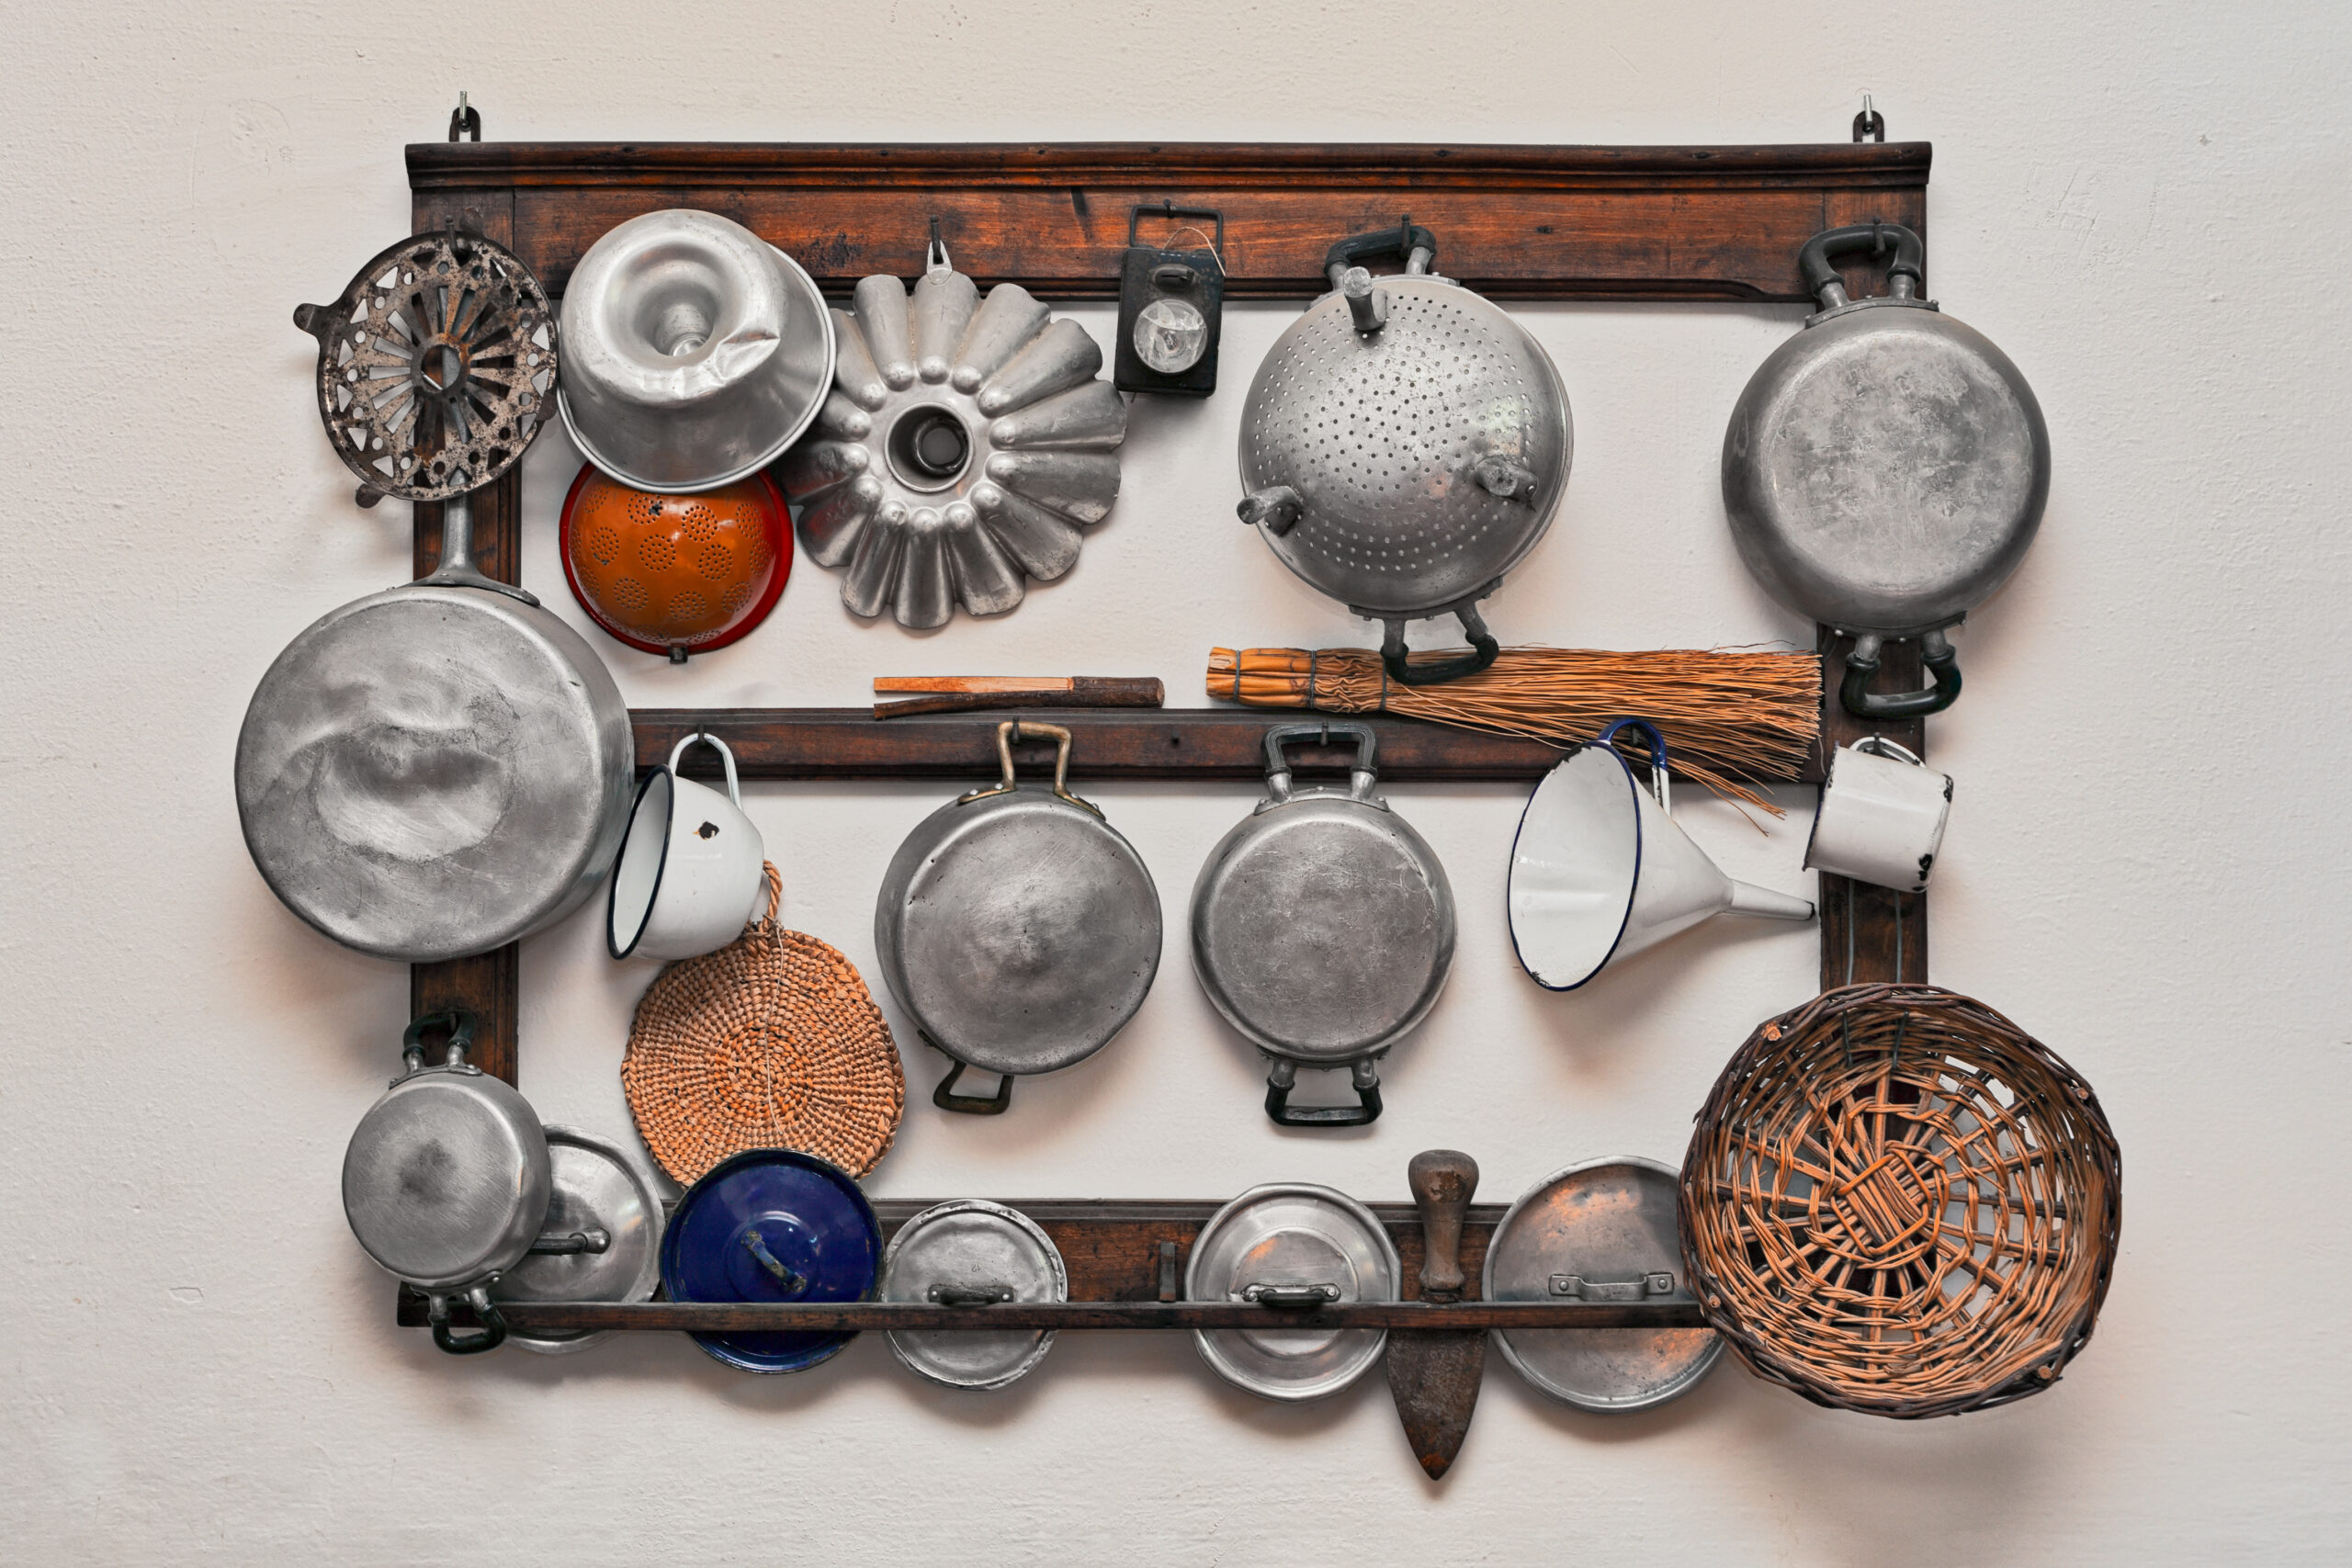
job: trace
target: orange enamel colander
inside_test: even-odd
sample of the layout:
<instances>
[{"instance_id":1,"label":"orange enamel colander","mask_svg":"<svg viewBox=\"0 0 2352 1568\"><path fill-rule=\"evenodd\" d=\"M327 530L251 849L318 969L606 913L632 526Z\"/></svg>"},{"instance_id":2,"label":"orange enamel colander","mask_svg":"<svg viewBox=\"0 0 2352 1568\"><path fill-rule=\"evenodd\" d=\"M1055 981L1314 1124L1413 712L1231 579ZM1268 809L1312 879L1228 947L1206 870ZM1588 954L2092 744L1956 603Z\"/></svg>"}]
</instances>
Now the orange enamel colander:
<instances>
[{"instance_id":1,"label":"orange enamel colander","mask_svg":"<svg viewBox=\"0 0 2352 1568\"><path fill-rule=\"evenodd\" d=\"M567 494L560 519L561 553L570 587L584 609L605 632L629 646L683 661L689 654L725 646L747 635L768 615L788 579L793 558L792 533L784 497L763 471L714 491L687 494L658 494L633 489L584 464Z\"/></svg>"}]
</instances>

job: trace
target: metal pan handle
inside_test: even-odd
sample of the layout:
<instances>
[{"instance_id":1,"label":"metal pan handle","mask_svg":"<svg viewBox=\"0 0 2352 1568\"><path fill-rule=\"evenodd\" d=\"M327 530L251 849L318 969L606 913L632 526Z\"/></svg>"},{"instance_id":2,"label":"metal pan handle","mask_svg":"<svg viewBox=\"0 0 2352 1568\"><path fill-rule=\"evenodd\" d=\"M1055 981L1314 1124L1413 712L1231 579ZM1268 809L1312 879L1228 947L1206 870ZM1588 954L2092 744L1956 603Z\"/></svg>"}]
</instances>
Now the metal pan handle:
<instances>
[{"instance_id":1,"label":"metal pan handle","mask_svg":"<svg viewBox=\"0 0 2352 1568\"><path fill-rule=\"evenodd\" d=\"M1430 229L1412 224L1408 215L1395 228L1351 235L1332 244L1327 253L1324 271L1333 291L1339 290L1346 271L1372 260L1390 257L1404 265L1408 275L1426 275L1434 262L1438 243Z\"/></svg>"},{"instance_id":2,"label":"metal pan handle","mask_svg":"<svg viewBox=\"0 0 2352 1568\"><path fill-rule=\"evenodd\" d=\"M1359 1105L1292 1110L1287 1103L1298 1072L1298 1064L1290 1058L1275 1057L1269 1071L1265 1109L1270 1120L1281 1126L1319 1128L1359 1126L1376 1121L1383 1110L1376 1064L1368 1056L1351 1063L1352 1085L1358 1096Z\"/></svg>"},{"instance_id":3,"label":"metal pan handle","mask_svg":"<svg viewBox=\"0 0 2352 1568\"><path fill-rule=\"evenodd\" d=\"M1942 629L1924 633L1920 637L1922 663L1934 679L1934 686L1898 694L1871 693L1867 687L1881 667L1883 638L1869 634L1857 637L1846 661L1846 672L1840 687L1840 701L1849 713L1860 717L1880 720L1922 716L1938 713L1951 706L1963 687L1956 652Z\"/></svg>"},{"instance_id":4,"label":"metal pan handle","mask_svg":"<svg viewBox=\"0 0 2352 1568\"><path fill-rule=\"evenodd\" d=\"M1292 771L1284 749L1289 743L1311 740L1329 745L1333 738L1353 741L1358 751L1350 773L1350 795L1355 800L1370 802L1376 782L1376 734L1367 723L1353 721L1336 723L1294 723L1272 727L1263 739L1270 801L1277 803L1290 799L1294 792Z\"/></svg>"},{"instance_id":5,"label":"metal pan handle","mask_svg":"<svg viewBox=\"0 0 2352 1568\"><path fill-rule=\"evenodd\" d=\"M475 1286L463 1293L481 1325L481 1333L462 1337L450 1328L450 1298L445 1295L428 1295L428 1318L435 1346L444 1352L454 1355L478 1354L496 1348L507 1337L508 1326L498 1308L491 1302L486 1284Z\"/></svg>"},{"instance_id":6,"label":"metal pan handle","mask_svg":"<svg viewBox=\"0 0 2352 1568\"><path fill-rule=\"evenodd\" d=\"M1913 299L1924 284L1924 243L1915 231L1900 224L1875 222L1830 229L1812 236L1800 249L1797 261L1808 292L1814 294L1825 310L1849 303L1843 282L1830 257L1863 250L1876 256L1892 248L1894 258L1889 265L1889 298Z\"/></svg>"},{"instance_id":7,"label":"metal pan handle","mask_svg":"<svg viewBox=\"0 0 2352 1568\"><path fill-rule=\"evenodd\" d=\"M447 1032L444 1066L454 1067L464 1066L478 1024L477 1015L465 1009L451 1009L417 1017L408 1027L403 1035L402 1049L406 1075L424 1070L424 1035L437 1030Z\"/></svg>"},{"instance_id":8,"label":"metal pan handle","mask_svg":"<svg viewBox=\"0 0 2352 1568\"><path fill-rule=\"evenodd\" d=\"M933 1089L933 1101L941 1110L956 1113L988 1115L1002 1114L1009 1107L1014 1074L1001 1074L999 1085L993 1096L958 1094L953 1091L968 1065L951 1056L951 1070ZM925 1042L940 1048L924 1034Z\"/></svg>"},{"instance_id":9,"label":"metal pan handle","mask_svg":"<svg viewBox=\"0 0 2352 1568\"><path fill-rule=\"evenodd\" d=\"M1100 818L1102 815L1098 807L1069 791L1066 781L1072 741L1071 731L1065 727L1024 720L1010 720L998 723L996 736L1001 773L1000 784L967 793L956 802L960 806L988 797L1012 793L1017 787L1012 744L1020 739L1051 739L1057 742L1053 791L1055 796Z\"/></svg>"}]
</instances>

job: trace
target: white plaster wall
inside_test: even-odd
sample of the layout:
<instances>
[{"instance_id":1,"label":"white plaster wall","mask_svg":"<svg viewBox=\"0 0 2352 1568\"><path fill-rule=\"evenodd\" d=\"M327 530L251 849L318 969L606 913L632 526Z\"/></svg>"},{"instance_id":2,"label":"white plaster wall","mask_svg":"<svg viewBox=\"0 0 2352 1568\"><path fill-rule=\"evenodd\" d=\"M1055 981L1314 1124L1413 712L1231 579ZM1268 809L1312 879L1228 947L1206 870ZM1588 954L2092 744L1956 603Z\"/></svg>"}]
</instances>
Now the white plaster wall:
<instances>
[{"instance_id":1,"label":"white plaster wall","mask_svg":"<svg viewBox=\"0 0 2352 1568\"><path fill-rule=\"evenodd\" d=\"M609 5L15 6L0 22L0 510L8 621L0 1117L0 1556L10 1562L2112 1562L2343 1560L2346 1552L2346 963L2345 487L2347 12L2337 3L2218 6L1061 4ZM345 1229L335 1179L344 1140L392 1066L406 976L320 940L274 904L243 855L228 782L238 719L266 661L316 614L406 575L406 507L361 513L316 426L292 304L326 297L407 221L401 144L435 136L464 86L498 138L877 140L1217 138L1677 142L1835 141L1868 88L1900 138L1932 139L1936 292L2024 367L2050 415L2058 474L2038 548L1962 639L1970 692L1932 737L1961 793L1935 899L1935 976L2010 1012L2096 1082L2128 1156L2124 1253L2096 1343L2047 1397L1965 1419L1904 1426L1821 1412L1730 1367L1668 1410L1606 1421L1545 1404L1497 1362L1454 1476L1422 1480L1377 1377L1322 1406L1277 1409L1224 1387L1178 1336L1069 1336L1012 1392L966 1398L915 1382L871 1336L814 1375L765 1381L719 1369L682 1338L628 1338L577 1359L450 1362L388 1322L390 1291ZM876 1193L1209 1197L1285 1177L1401 1198L1405 1158L1432 1143L1472 1149L1497 1200L1574 1159L1623 1150L1679 1158L1691 1110L1751 1024L1812 991L1813 931L1723 924L1568 998L1538 994L1510 959L1499 908L1512 791L1400 787L1393 795L1448 862L1465 913L1453 988L1388 1070L1391 1112L1364 1134L1283 1135L1258 1113L1255 1063L1203 1005L1178 944L1136 1024L1091 1065L1023 1087L1003 1120L946 1119L921 1102L938 1064L910 1047L915 1104ZM1189 704L1209 645L1362 640L1229 519L1239 392L1286 310L1233 310L1219 398L1136 410L1122 501L1074 573L1006 620L917 637L846 617L832 577L804 563L765 630L682 671L601 643L634 702L854 704L876 671L1158 672ZM1579 422L1577 479L1554 536L1492 606L1508 637L1623 648L1804 637L1737 569L1713 479L1724 414L1795 308L1532 308ZM548 1118L628 1133L615 1072L641 968L608 964L585 919L526 945L523 1084ZM757 788L795 921L871 964L870 894L890 849L942 787ZM1154 868L1171 912L1246 789L1095 791ZM1742 875L1796 889L1805 795L1770 837L1693 800L1693 830ZM552 519L575 458L557 432L529 457L526 580L565 611Z\"/></svg>"}]
</instances>

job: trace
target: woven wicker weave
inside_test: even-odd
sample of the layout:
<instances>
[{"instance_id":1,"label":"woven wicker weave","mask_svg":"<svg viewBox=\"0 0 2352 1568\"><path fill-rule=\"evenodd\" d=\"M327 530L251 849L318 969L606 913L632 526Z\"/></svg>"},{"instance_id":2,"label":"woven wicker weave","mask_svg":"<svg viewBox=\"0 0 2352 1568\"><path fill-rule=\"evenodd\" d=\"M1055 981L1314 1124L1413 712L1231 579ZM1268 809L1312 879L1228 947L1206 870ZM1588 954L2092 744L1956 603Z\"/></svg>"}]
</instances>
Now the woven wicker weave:
<instances>
[{"instance_id":1,"label":"woven wicker weave","mask_svg":"<svg viewBox=\"0 0 2352 1568\"><path fill-rule=\"evenodd\" d=\"M1685 1261L1710 1321L1758 1373L1828 1406L1905 1418L1955 1414L2007 1402L2045 1389L2088 1338L2109 1282L2120 1227L2119 1147L2090 1088L2059 1058L1980 1002L1931 986L1869 985L1838 988L1762 1025L1732 1058L1702 1111L1683 1169L1680 1216Z\"/></svg>"},{"instance_id":2,"label":"woven wicker weave","mask_svg":"<svg viewBox=\"0 0 2352 1568\"><path fill-rule=\"evenodd\" d=\"M752 1148L782 1147L815 1154L862 1178L889 1148L904 1111L904 1073L890 1032L856 969L839 952L814 937L782 929L775 919L777 882L770 866L770 912L736 942L712 953L666 965L639 1001L620 1076L642 1140L664 1170L680 1183L691 1183L723 1158Z\"/></svg>"}]
</instances>

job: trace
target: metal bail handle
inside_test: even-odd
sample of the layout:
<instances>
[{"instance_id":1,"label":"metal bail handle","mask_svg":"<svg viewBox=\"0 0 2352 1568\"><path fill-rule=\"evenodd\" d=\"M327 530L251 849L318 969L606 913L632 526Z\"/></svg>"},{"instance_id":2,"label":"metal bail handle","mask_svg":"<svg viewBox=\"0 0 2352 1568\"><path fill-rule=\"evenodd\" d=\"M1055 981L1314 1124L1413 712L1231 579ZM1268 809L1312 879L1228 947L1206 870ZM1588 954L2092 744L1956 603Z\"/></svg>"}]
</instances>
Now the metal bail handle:
<instances>
[{"instance_id":1,"label":"metal bail handle","mask_svg":"<svg viewBox=\"0 0 2352 1568\"><path fill-rule=\"evenodd\" d=\"M1265 1108L1268 1117L1279 1126L1317 1128L1362 1126L1379 1119L1383 1107L1375 1062L1368 1056L1351 1062L1351 1083L1359 1099L1359 1105L1293 1110L1287 1104L1300 1064L1291 1058L1274 1057L1269 1071Z\"/></svg>"},{"instance_id":2,"label":"metal bail handle","mask_svg":"<svg viewBox=\"0 0 2352 1568\"><path fill-rule=\"evenodd\" d=\"M1273 802L1288 801L1294 794L1293 773L1285 750L1287 744L1310 740L1328 745L1333 738L1353 741L1358 751L1350 772L1350 797L1369 803L1377 782L1376 757L1377 736L1367 723L1352 721L1338 723L1295 723L1272 727L1266 732L1263 742L1269 795Z\"/></svg>"},{"instance_id":3,"label":"metal bail handle","mask_svg":"<svg viewBox=\"0 0 2352 1568\"><path fill-rule=\"evenodd\" d=\"M675 743L667 763L668 771L673 774L678 773L680 760L689 749L698 743L707 745L718 751L721 757L727 793L730 801L740 807L741 802L736 762L730 749L716 736L700 728Z\"/></svg>"},{"instance_id":4,"label":"metal bail handle","mask_svg":"<svg viewBox=\"0 0 2352 1568\"><path fill-rule=\"evenodd\" d=\"M480 1323L481 1331L472 1337L461 1337L452 1331L450 1298L445 1295L428 1295L427 1314L435 1346L446 1353L456 1355L480 1354L495 1348L506 1339L509 1326L494 1303L489 1299L487 1283L468 1289L463 1297Z\"/></svg>"},{"instance_id":5,"label":"metal bail handle","mask_svg":"<svg viewBox=\"0 0 2352 1568\"><path fill-rule=\"evenodd\" d=\"M1869 684L1881 667L1884 637L1874 633L1858 636L1848 656L1839 694L1846 710L1856 716L1877 720L1922 716L1940 712L1951 706L1962 691L1962 682L1956 653L1943 629L1925 633L1919 637L1922 662L1934 680L1934 686L1894 694L1869 692Z\"/></svg>"},{"instance_id":6,"label":"metal bail handle","mask_svg":"<svg viewBox=\"0 0 2352 1568\"><path fill-rule=\"evenodd\" d=\"M1333 243L1327 252L1324 271L1332 291L1339 291L1348 270L1377 258L1392 258L1403 265L1408 276L1426 276L1434 262L1438 243L1430 230L1412 223L1408 215L1396 227L1350 236Z\"/></svg>"},{"instance_id":7,"label":"metal bail handle","mask_svg":"<svg viewBox=\"0 0 2352 1568\"><path fill-rule=\"evenodd\" d=\"M1434 685L1476 673L1493 665L1499 652L1499 643L1492 635L1473 604L1465 603L1451 610L1461 622L1474 651L1459 658L1415 665L1409 661L1404 637L1405 619L1384 619L1385 633L1381 651L1383 664L1390 679L1408 686Z\"/></svg>"},{"instance_id":8,"label":"metal bail handle","mask_svg":"<svg viewBox=\"0 0 2352 1568\"><path fill-rule=\"evenodd\" d=\"M1065 727L1023 720L1010 720L998 723L996 736L1001 772L1001 784L967 793L956 802L959 806L981 799L1014 792L1017 786L1012 745L1015 740L1050 739L1057 742L1053 795L1100 818L1103 815L1096 806L1068 790L1066 780L1072 742L1072 732Z\"/></svg>"},{"instance_id":9,"label":"metal bail handle","mask_svg":"<svg viewBox=\"0 0 2352 1568\"><path fill-rule=\"evenodd\" d=\"M1620 731L1629 728L1638 729L1649 739L1648 753L1652 775L1652 792L1661 808L1670 811L1668 785L1668 751L1664 737L1656 726L1647 720L1628 717L1614 720L1603 729L1592 744L1614 750L1613 739Z\"/></svg>"},{"instance_id":10,"label":"metal bail handle","mask_svg":"<svg viewBox=\"0 0 2352 1568\"><path fill-rule=\"evenodd\" d=\"M1894 255L1889 265L1889 298L1912 299L1924 285L1924 243L1915 231L1901 224L1875 222L1835 228L1815 234L1799 248L1798 264L1807 289L1826 310L1849 303L1842 279L1829 258L1859 251L1877 255L1892 249Z\"/></svg>"},{"instance_id":11,"label":"metal bail handle","mask_svg":"<svg viewBox=\"0 0 2352 1568\"><path fill-rule=\"evenodd\" d=\"M449 1067L465 1067L478 1023L477 1014L463 1009L451 1009L417 1017L405 1030L401 1047L406 1070L402 1077L424 1070L424 1034L436 1029L448 1032L444 1066Z\"/></svg>"}]
</instances>

